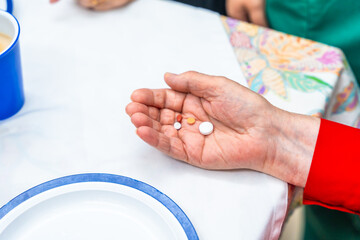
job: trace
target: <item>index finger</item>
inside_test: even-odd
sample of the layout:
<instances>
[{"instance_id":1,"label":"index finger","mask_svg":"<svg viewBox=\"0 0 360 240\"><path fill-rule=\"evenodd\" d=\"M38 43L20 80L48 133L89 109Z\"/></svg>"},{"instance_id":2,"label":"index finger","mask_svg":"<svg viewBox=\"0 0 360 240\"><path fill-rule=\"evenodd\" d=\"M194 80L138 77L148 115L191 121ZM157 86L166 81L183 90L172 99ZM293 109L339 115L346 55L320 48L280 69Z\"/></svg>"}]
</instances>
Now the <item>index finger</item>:
<instances>
[{"instance_id":1,"label":"index finger","mask_svg":"<svg viewBox=\"0 0 360 240\"><path fill-rule=\"evenodd\" d=\"M213 76L208 75L200 73L194 71L190 71L180 74L166 73L164 77L166 83L174 90L180 92L186 93L190 93L198 97L207 99L212 97L216 97L221 94L224 87L229 84L229 80L223 77Z\"/></svg>"},{"instance_id":2,"label":"index finger","mask_svg":"<svg viewBox=\"0 0 360 240\"><path fill-rule=\"evenodd\" d=\"M133 92L131 96L131 101L136 102L155 107L161 109L165 108L170 109L174 111L181 112L183 107L183 105L186 95L187 94L179 92L169 89L138 89Z\"/></svg>"}]
</instances>

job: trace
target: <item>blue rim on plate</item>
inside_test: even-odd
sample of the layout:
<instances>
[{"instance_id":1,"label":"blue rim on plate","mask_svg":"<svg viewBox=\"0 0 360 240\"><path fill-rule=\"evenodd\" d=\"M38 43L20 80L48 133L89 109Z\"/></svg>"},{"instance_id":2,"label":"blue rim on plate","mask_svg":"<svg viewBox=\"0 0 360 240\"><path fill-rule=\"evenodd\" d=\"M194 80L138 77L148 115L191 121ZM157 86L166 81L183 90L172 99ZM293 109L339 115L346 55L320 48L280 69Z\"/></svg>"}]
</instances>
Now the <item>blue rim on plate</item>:
<instances>
[{"instance_id":1,"label":"blue rim on plate","mask_svg":"<svg viewBox=\"0 0 360 240\"><path fill-rule=\"evenodd\" d=\"M192 224L186 215L178 205L172 200L167 196L155 188L143 182L127 177L118 175L101 173L89 173L85 174L80 174L67 176L59 178L43 183L32 188L24 192L8 202L7 204L0 208L0 221L7 214L12 210L22 203L31 198L39 194L52 189L62 186L76 183L89 182L100 182L113 183L122 185L130 187L138 190L152 197L158 201L168 209L176 218L181 225L188 239L197 240L198 238L197 234Z\"/></svg>"}]
</instances>

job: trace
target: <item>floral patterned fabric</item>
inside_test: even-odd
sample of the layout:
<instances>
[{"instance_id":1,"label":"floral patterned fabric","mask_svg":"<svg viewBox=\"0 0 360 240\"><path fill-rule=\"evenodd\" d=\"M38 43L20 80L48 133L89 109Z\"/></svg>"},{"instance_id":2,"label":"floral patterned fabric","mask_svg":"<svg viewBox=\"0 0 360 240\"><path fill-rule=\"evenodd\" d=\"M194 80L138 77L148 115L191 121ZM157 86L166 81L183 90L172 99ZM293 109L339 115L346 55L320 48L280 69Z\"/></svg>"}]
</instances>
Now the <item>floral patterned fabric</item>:
<instances>
[{"instance_id":1,"label":"floral patterned fabric","mask_svg":"<svg viewBox=\"0 0 360 240\"><path fill-rule=\"evenodd\" d=\"M254 25L244 22L225 17L221 17L224 26L228 34L230 42L234 50L237 59L251 90L263 95L276 105L285 105L289 110L334 120L345 124L359 127L360 121L359 90L354 76L348 64L344 55L340 49L316 42ZM298 106L311 103L307 106ZM315 100L310 102L309 99Z\"/></svg>"}]
</instances>

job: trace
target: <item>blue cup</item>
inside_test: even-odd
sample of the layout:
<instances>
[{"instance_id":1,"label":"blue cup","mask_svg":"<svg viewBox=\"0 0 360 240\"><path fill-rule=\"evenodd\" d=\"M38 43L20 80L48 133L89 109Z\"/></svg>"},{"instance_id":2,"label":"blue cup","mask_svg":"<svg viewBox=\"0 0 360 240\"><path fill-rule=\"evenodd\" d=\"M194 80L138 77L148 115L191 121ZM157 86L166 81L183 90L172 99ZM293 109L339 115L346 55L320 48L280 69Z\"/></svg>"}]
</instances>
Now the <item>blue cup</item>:
<instances>
[{"instance_id":1,"label":"blue cup","mask_svg":"<svg viewBox=\"0 0 360 240\"><path fill-rule=\"evenodd\" d=\"M19 111L22 107L24 103L24 97L22 75L20 53L19 43L20 27L18 22L16 18L11 14L13 5L11 0L7 0L7 12L0 10L0 33L10 36L12 40L10 44L7 48L0 52L0 120L10 117Z\"/></svg>"}]
</instances>

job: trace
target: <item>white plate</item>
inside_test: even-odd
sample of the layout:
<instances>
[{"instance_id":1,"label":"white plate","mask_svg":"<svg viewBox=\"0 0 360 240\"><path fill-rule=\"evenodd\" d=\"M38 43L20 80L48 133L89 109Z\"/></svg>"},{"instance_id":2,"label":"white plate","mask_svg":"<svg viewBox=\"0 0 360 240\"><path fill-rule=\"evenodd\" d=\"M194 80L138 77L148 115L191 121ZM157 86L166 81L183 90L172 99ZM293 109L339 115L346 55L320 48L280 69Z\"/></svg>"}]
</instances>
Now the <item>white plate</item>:
<instances>
[{"instance_id":1,"label":"white plate","mask_svg":"<svg viewBox=\"0 0 360 240\"><path fill-rule=\"evenodd\" d=\"M56 179L39 185L19 195L0 209L0 240L49 240L74 240L84 239L88 240L127 239L198 239L196 232L186 215L172 200L151 186L133 179L121 176L108 174L80 174Z\"/></svg>"}]
</instances>

